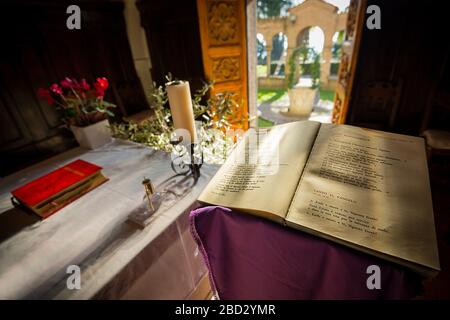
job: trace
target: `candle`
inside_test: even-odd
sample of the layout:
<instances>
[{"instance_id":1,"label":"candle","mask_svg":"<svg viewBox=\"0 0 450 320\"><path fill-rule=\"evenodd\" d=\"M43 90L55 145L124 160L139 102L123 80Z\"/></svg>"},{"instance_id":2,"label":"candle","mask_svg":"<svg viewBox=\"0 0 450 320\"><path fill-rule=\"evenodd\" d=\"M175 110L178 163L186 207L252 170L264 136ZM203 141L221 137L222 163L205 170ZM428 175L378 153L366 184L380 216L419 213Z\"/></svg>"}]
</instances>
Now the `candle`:
<instances>
[{"instance_id":1,"label":"candle","mask_svg":"<svg viewBox=\"0 0 450 320\"><path fill-rule=\"evenodd\" d=\"M170 108L175 129L184 129L188 131L180 135L183 137L183 141L189 141L193 143L197 141L197 135L196 130L191 96L190 91L189 82L185 81L177 81L179 80L167 83L166 86ZM188 137L187 132L189 132L189 136Z\"/></svg>"}]
</instances>

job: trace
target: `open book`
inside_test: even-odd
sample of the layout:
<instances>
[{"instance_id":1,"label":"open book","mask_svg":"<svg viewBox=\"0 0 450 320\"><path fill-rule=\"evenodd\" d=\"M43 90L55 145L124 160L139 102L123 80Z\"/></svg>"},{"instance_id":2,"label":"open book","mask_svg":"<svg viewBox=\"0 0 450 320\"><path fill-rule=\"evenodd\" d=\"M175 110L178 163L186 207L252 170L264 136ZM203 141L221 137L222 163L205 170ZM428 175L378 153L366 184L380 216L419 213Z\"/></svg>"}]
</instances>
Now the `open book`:
<instances>
[{"instance_id":1,"label":"open book","mask_svg":"<svg viewBox=\"0 0 450 320\"><path fill-rule=\"evenodd\" d=\"M199 201L210 204L223 206L269 219L277 222L351 247L406 266L423 275L433 276L440 268L424 142L422 138L383 132L345 125L322 124L310 121L301 121L261 130L253 135L247 134L236 146L230 156L199 197Z\"/></svg>"}]
</instances>

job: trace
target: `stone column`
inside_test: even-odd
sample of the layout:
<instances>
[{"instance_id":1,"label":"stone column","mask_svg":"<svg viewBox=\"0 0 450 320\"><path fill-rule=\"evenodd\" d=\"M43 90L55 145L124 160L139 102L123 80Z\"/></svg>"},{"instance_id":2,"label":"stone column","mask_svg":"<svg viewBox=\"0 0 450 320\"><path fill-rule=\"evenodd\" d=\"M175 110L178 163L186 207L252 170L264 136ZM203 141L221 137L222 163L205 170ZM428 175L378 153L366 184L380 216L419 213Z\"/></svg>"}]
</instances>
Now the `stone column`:
<instances>
[{"instance_id":1,"label":"stone column","mask_svg":"<svg viewBox=\"0 0 450 320\"><path fill-rule=\"evenodd\" d=\"M321 85L327 86L328 84L330 72L332 53L332 47L328 46L325 46L322 53L322 59L320 70L320 81Z\"/></svg>"},{"instance_id":2,"label":"stone column","mask_svg":"<svg viewBox=\"0 0 450 320\"><path fill-rule=\"evenodd\" d=\"M267 45L266 48L267 56L266 60L267 66L267 75L266 75L268 79L270 77L271 63L271 53L272 47Z\"/></svg>"},{"instance_id":3,"label":"stone column","mask_svg":"<svg viewBox=\"0 0 450 320\"><path fill-rule=\"evenodd\" d=\"M331 62L332 54L332 48L333 44L332 39L332 35L326 35L325 38L324 48L322 54L321 60L320 77L320 84L326 87L328 84L330 73Z\"/></svg>"},{"instance_id":4,"label":"stone column","mask_svg":"<svg viewBox=\"0 0 450 320\"><path fill-rule=\"evenodd\" d=\"M136 6L136 0L124 0L125 5L124 14L127 29L127 33L130 45L132 56L137 74L140 80L148 101L151 105L152 101L150 93L153 88L153 82L150 71L151 67L151 61L144 30L141 26L140 14Z\"/></svg>"}]
</instances>

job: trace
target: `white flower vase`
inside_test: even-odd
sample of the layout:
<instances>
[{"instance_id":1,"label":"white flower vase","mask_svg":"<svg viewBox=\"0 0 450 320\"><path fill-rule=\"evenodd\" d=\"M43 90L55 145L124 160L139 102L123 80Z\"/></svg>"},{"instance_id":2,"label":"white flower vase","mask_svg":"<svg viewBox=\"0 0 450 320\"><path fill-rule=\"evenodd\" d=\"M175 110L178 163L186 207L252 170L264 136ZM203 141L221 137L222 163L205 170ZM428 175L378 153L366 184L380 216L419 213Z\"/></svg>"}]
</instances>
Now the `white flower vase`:
<instances>
[{"instance_id":1,"label":"white flower vase","mask_svg":"<svg viewBox=\"0 0 450 320\"><path fill-rule=\"evenodd\" d=\"M73 126L70 127L77 141L81 147L89 149L95 149L100 147L112 140L111 132L109 127L109 123L107 119L96 123L85 127L81 127Z\"/></svg>"}]
</instances>

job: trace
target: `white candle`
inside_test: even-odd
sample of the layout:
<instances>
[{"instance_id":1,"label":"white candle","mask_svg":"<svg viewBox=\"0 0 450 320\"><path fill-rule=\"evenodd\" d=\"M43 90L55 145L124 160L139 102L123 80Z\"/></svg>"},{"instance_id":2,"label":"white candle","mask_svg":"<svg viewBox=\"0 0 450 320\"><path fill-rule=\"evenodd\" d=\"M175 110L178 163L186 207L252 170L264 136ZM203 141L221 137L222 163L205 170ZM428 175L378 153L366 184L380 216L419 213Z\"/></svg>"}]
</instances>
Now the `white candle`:
<instances>
[{"instance_id":1,"label":"white candle","mask_svg":"<svg viewBox=\"0 0 450 320\"><path fill-rule=\"evenodd\" d=\"M189 82L185 81L173 81L166 84L167 91L170 108L175 129L184 129L189 132L190 136L187 136L187 134L182 134L183 137L183 141L189 141L193 143L197 141L197 136L191 96Z\"/></svg>"}]
</instances>

